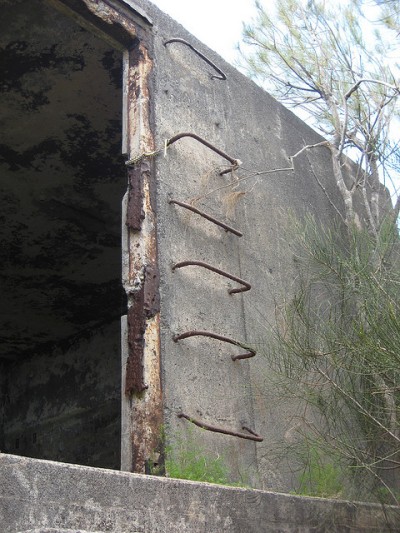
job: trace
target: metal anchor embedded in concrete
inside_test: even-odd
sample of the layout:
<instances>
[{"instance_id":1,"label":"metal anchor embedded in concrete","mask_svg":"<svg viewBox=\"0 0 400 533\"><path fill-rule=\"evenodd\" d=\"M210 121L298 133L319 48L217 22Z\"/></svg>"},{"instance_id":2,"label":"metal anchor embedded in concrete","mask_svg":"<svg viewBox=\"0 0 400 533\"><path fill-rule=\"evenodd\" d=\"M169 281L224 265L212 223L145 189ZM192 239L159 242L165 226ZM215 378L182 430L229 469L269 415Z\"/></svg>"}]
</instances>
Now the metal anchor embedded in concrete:
<instances>
[{"instance_id":1,"label":"metal anchor embedded in concrete","mask_svg":"<svg viewBox=\"0 0 400 533\"><path fill-rule=\"evenodd\" d=\"M183 412L178 414L178 418L183 418L189 421L199 427L206 430L213 432L220 433L244 439L258 442L262 442L264 438L246 426L242 426L242 429L249 433L242 433L211 425L199 420L189 416Z\"/></svg>"},{"instance_id":2,"label":"metal anchor embedded in concrete","mask_svg":"<svg viewBox=\"0 0 400 533\"><path fill-rule=\"evenodd\" d=\"M213 151L231 163L231 167L220 172L219 175L222 175L231 172L236 169L240 166L242 162L238 159L232 157L210 143L206 140L196 134L189 132L184 132L176 135L166 141L166 145L167 147L173 144L177 141L183 138L188 137L192 138L199 142Z\"/></svg>"},{"instance_id":3,"label":"metal anchor embedded in concrete","mask_svg":"<svg viewBox=\"0 0 400 533\"><path fill-rule=\"evenodd\" d=\"M197 336L203 336L216 339L248 350L246 353L237 355L231 355L231 359L234 361L253 357L256 355L256 351L231 338L219 335L212 332L205 331L199 330L194 330L192 331L188 331L181 334L173 336L174 343L186 338Z\"/></svg>"},{"instance_id":4,"label":"metal anchor embedded in concrete","mask_svg":"<svg viewBox=\"0 0 400 533\"><path fill-rule=\"evenodd\" d=\"M164 41L164 46L173 43L180 43L186 45L218 73L218 75L212 75L211 77L212 79L227 80L226 76L222 70L217 67L214 63L203 54L191 44L187 41L181 38L172 38L165 42Z\"/></svg>"},{"instance_id":5,"label":"metal anchor embedded in concrete","mask_svg":"<svg viewBox=\"0 0 400 533\"><path fill-rule=\"evenodd\" d=\"M205 268L218 274L234 281L243 285L243 287L234 289L228 289L229 294L239 293L247 291L251 289L251 285L247 282L235 276L217 268L207 263L200 261L184 261L175 264L171 267L174 272L176 269L188 266L199 266Z\"/></svg>"},{"instance_id":6,"label":"metal anchor embedded in concrete","mask_svg":"<svg viewBox=\"0 0 400 533\"><path fill-rule=\"evenodd\" d=\"M198 214L204 218L221 227L227 231L232 233L241 238L243 235L241 232L234 228L227 225L204 212L198 209L190 204L171 199L168 203L178 205L195 213Z\"/></svg>"},{"instance_id":7,"label":"metal anchor embedded in concrete","mask_svg":"<svg viewBox=\"0 0 400 533\"><path fill-rule=\"evenodd\" d=\"M137 156L125 162L125 165L129 167L133 167L144 159L155 157L164 152L170 146L180 139L187 137L193 138L213 151L231 163L232 166L219 172L219 175L223 175L237 169L242 163L239 159L234 158L224 152L196 134L189 132L182 132L165 141L164 149L160 149L150 152L144 152Z\"/></svg>"}]
</instances>

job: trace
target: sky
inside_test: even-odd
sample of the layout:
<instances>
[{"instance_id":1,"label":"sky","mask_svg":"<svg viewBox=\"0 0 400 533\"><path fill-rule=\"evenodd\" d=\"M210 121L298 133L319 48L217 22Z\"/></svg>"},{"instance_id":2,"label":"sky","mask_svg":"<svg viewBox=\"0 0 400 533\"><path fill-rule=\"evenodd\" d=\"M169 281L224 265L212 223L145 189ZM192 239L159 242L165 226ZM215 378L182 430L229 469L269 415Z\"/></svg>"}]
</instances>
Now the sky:
<instances>
[{"instance_id":1,"label":"sky","mask_svg":"<svg viewBox=\"0 0 400 533\"><path fill-rule=\"evenodd\" d=\"M254 0L151 0L155 5L185 27L187 30L229 62L233 64L237 56L235 46L241 40L242 22L249 22L255 13Z\"/></svg>"}]
</instances>

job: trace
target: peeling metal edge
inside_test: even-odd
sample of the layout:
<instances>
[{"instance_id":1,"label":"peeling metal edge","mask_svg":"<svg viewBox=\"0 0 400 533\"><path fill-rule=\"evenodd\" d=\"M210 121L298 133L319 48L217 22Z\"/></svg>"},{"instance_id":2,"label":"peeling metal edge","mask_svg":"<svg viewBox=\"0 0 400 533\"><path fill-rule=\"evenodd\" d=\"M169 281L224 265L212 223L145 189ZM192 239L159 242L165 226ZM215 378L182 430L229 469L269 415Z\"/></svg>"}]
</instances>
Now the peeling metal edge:
<instances>
[{"instance_id":1,"label":"peeling metal edge","mask_svg":"<svg viewBox=\"0 0 400 533\"><path fill-rule=\"evenodd\" d=\"M145 218L143 207L143 198L142 167L140 166L128 168L128 202L126 219L125 223L132 231L140 231L143 219Z\"/></svg>"},{"instance_id":2,"label":"peeling metal edge","mask_svg":"<svg viewBox=\"0 0 400 533\"><path fill-rule=\"evenodd\" d=\"M128 356L126 364L125 395L130 396L134 394L139 394L146 390L147 386L144 381L144 337L146 326L145 316L143 311L144 307L144 286L140 290L135 293L132 305L128 309Z\"/></svg>"}]
</instances>

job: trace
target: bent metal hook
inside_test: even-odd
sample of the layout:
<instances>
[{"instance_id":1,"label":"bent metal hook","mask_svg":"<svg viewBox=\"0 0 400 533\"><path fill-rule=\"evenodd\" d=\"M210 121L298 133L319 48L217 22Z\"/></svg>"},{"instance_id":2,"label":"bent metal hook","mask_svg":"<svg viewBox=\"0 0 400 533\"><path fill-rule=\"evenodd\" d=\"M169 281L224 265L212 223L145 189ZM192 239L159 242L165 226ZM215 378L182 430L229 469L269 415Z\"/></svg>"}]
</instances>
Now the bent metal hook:
<instances>
[{"instance_id":1,"label":"bent metal hook","mask_svg":"<svg viewBox=\"0 0 400 533\"><path fill-rule=\"evenodd\" d=\"M222 70L218 68L215 64L202 53L186 40L181 38L172 38L165 42L164 41L164 46L173 43L179 43L183 44L187 46L216 71L219 75L211 75L211 79L227 80L226 76Z\"/></svg>"}]
</instances>

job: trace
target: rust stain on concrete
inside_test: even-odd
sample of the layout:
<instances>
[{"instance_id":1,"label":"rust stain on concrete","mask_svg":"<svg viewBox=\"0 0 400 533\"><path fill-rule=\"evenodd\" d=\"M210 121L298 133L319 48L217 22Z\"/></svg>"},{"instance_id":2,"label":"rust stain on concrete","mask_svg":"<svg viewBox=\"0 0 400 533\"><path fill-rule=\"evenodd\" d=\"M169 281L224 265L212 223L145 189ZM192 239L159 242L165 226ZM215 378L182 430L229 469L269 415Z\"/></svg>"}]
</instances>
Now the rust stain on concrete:
<instances>
[{"instance_id":1,"label":"rust stain on concrete","mask_svg":"<svg viewBox=\"0 0 400 533\"><path fill-rule=\"evenodd\" d=\"M132 430L131 434L133 468L134 472L151 473L152 469L151 467L159 464L162 453L162 440L161 429L163 420L162 403L162 396L160 374L160 366L159 313L147 321L145 334L146 356L144 364L144 372L145 378L148 388L135 402L132 414Z\"/></svg>"},{"instance_id":2,"label":"rust stain on concrete","mask_svg":"<svg viewBox=\"0 0 400 533\"><path fill-rule=\"evenodd\" d=\"M159 458L162 454L161 431L163 416L160 358L159 280L157 260L157 249L154 176L152 160L142 159L129 173L129 186L126 224L128 229L129 247L128 285L127 290L130 300L128 315L128 337L129 351L127 363L126 392L131 402L130 431L132 458L131 470L140 473L149 472L149 465L159 463ZM142 41L129 52L128 75L127 127L128 137L127 141L128 155L133 158L145 152L154 151L154 142L150 124L150 77L153 65L148 49L149 43Z\"/></svg>"},{"instance_id":3,"label":"rust stain on concrete","mask_svg":"<svg viewBox=\"0 0 400 533\"><path fill-rule=\"evenodd\" d=\"M150 152L154 150L154 141L150 126L150 79L153 66L149 51L144 42L141 42L129 52L129 58L128 87L129 94L128 109L128 125L129 133L128 146L131 158L146 152Z\"/></svg>"}]
</instances>

